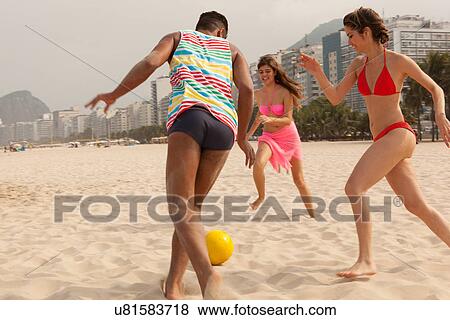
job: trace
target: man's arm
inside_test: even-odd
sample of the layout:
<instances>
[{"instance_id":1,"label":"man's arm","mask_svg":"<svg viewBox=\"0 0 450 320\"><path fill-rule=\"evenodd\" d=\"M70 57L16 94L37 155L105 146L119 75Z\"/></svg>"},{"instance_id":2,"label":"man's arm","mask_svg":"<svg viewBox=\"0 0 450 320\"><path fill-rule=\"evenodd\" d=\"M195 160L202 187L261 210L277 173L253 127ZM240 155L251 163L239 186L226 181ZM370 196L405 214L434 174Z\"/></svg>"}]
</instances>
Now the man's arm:
<instances>
[{"instance_id":1,"label":"man's arm","mask_svg":"<svg viewBox=\"0 0 450 320\"><path fill-rule=\"evenodd\" d=\"M176 33L165 35L148 55L134 66L122 81L120 85L112 93L118 98L132 90L141 84L150 77L152 73L169 59L174 48L174 37Z\"/></svg>"},{"instance_id":2,"label":"man's arm","mask_svg":"<svg viewBox=\"0 0 450 320\"><path fill-rule=\"evenodd\" d=\"M238 124L237 143L246 156L246 163L249 167L253 166L255 159L255 154L253 149L246 139L247 128L252 115L253 99L253 86L247 62L245 58L238 48L231 44L230 43L233 59L233 74L234 82L239 92L238 105Z\"/></svg>"},{"instance_id":3,"label":"man's arm","mask_svg":"<svg viewBox=\"0 0 450 320\"><path fill-rule=\"evenodd\" d=\"M141 84L150 77L152 73L170 58L175 46L175 40L179 33L175 32L164 36L148 55L136 64L129 72L121 82L116 89L109 93L104 94L100 94L85 106L87 107L94 108L97 103L101 100L106 103L105 111L120 97L131 91Z\"/></svg>"},{"instance_id":4,"label":"man's arm","mask_svg":"<svg viewBox=\"0 0 450 320\"><path fill-rule=\"evenodd\" d=\"M258 111L256 115L253 123L246 135L246 140L249 140L250 138L254 133L260 125L261 123L259 119L259 118L261 114L259 110L258 103L259 99L258 98L259 94L259 90L254 90L254 101L253 105L255 105L258 107Z\"/></svg>"},{"instance_id":5,"label":"man's arm","mask_svg":"<svg viewBox=\"0 0 450 320\"><path fill-rule=\"evenodd\" d=\"M237 108L238 118L238 128L237 141L245 139L246 134L249 122L251 118L252 113L253 101L253 84L250 75L250 73L247 62L245 58L238 48L230 44L232 50L234 54L233 61L233 74L234 82L239 92L238 104Z\"/></svg>"}]
</instances>

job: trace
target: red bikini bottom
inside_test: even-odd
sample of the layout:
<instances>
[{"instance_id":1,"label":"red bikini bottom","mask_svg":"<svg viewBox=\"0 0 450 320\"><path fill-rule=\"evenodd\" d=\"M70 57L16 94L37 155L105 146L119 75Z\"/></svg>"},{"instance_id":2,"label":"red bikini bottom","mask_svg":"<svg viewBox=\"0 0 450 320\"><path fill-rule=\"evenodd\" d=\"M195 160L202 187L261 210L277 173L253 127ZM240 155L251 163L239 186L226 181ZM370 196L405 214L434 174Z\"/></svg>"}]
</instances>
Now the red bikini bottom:
<instances>
[{"instance_id":1,"label":"red bikini bottom","mask_svg":"<svg viewBox=\"0 0 450 320\"><path fill-rule=\"evenodd\" d=\"M402 128L406 129L410 131L416 136L416 135L414 131L408 123L404 121L400 121L402 122L397 122L390 125L381 131L373 140L374 142L380 139L391 131L398 128Z\"/></svg>"}]
</instances>

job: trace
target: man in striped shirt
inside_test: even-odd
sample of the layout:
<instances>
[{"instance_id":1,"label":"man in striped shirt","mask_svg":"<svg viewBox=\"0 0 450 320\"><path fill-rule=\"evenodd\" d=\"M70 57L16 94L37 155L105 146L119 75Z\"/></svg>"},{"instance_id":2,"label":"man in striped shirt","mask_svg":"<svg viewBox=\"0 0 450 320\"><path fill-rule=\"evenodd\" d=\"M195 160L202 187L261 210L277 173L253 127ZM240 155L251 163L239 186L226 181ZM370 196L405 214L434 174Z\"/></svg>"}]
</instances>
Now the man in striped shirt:
<instances>
[{"instance_id":1,"label":"man in striped shirt","mask_svg":"<svg viewBox=\"0 0 450 320\"><path fill-rule=\"evenodd\" d=\"M211 265L206 248L204 230L199 218L202 201L214 184L226 160L235 140L246 156L245 165L251 168L255 160L254 150L246 139L246 131L251 117L253 101L253 87L246 60L237 47L227 41L228 25L227 19L218 12L204 12L200 17L195 31L185 30L171 33L163 37L149 55L135 65L114 91L96 96L86 107L94 108L99 101L104 101L106 105L105 112L117 99L135 88L146 80L154 71L166 62L170 65L170 81L173 89L169 108L167 125L169 137L166 170L166 181L169 209L175 228L172 241L172 249L171 264L164 291L165 297L169 299L183 299L182 278L190 259L196 273L204 298L220 298L221 276ZM233 81L239 91L238 109L234 106L231 95L231 88Z\"/></svg>"}]
</instances>

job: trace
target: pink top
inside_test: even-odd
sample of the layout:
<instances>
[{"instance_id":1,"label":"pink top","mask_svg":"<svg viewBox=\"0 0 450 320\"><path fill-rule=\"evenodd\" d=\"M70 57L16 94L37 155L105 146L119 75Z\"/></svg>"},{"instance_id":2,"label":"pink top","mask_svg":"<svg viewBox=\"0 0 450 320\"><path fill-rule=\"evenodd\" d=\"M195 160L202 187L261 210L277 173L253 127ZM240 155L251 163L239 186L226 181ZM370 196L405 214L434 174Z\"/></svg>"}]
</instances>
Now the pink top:
<instances>
[{"instance_id":1,"label":"pink top","mask_svg":"<svg viewBox=\"0 0 450 320\"><path fill-rule=\"evenodd\" d=\"M270 106L260 105L259 110L261 113L262 114L267 116L268 115L271 113L277 116L282 116L284 113L284 105L282 104L279 104Z\"/></svg>"}]
</instances>

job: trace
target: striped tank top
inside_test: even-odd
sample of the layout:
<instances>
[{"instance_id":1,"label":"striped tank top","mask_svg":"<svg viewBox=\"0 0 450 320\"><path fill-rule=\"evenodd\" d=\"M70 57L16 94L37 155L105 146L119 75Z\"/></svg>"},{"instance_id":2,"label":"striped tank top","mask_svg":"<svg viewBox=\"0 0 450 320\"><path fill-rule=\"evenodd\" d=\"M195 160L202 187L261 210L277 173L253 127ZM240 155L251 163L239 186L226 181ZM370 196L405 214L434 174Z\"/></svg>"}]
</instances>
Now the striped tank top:
<instances>
[{"instance_id":1,"label":"striped tank top","mask_svg":"<svg viewBox=\"0 0 450 320\"><path fill-rule=\"evenodd\" d=\"M168 112L167 130L171 127L177 117L183 112L195 105L200 105L206 108L217 119L231 128L236 137L237 129L237 116L236 109L233 102L231 90L233 81L232 58L229 42L225 39L208 35L195 31L181 31L181 37L170 64L170 81L172 88L172 92Z\"/></svg>"}]
</instances>

